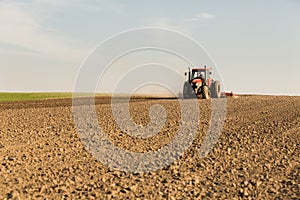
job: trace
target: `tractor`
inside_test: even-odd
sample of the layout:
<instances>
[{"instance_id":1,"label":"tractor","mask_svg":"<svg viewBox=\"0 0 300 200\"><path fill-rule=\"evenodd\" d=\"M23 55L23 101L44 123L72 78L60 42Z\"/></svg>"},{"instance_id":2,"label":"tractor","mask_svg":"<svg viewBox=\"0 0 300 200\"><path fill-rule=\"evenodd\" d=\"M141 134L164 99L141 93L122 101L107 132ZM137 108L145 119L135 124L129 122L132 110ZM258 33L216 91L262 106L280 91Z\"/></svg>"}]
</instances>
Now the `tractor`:
<instances>
[{"instance_id":1,"label":"tractor","mask_svg":"<svg viewBox=\"0 0 300 200\"><path fill-rule=\"evenodd\" d=\"M211 77L212 73L212 68L209 68L205 66L202 68L188 68L188 72L185 72L185 76L188 76L188 80L184 83L183 92L183 96L185 99L194 98L196 97L202 99L216 98L220 98L221 96L220 86L220 82L215 80Z\"/></svg>"}]
</instances>

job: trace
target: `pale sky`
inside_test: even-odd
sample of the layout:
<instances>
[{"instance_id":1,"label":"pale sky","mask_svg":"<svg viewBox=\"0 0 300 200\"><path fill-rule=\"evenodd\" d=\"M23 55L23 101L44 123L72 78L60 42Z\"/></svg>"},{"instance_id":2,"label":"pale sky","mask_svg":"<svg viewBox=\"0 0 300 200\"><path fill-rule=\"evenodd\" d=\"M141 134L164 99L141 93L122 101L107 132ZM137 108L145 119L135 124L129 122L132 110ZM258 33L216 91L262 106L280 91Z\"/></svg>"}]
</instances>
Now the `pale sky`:
<instances>
[{"instance_id":1,"label":"pale sky","mask_svg":"<svg viewBox=\"0 0 300 200\"><path fill-rule=\"evenodd\" d=\"M216 65L226 90L242 93L300 95L300 0L261 0L243 1L237 0L201 1L187 0L152 1L130 0L131 1L100 0L0 0L0 91L73 91L77 73L82 62L99 43L114 35L126 30L143 27L159 27L172 29L188 35L193 38L205 48ZM111 74L118 74L120 66L129 64L121 62L111 70ZM106 82L106 93L110 88ZM176 65L183 65L181 60ZM183 66L182 77L184 72L185 66Z\"/></svg>"}]
</instances>

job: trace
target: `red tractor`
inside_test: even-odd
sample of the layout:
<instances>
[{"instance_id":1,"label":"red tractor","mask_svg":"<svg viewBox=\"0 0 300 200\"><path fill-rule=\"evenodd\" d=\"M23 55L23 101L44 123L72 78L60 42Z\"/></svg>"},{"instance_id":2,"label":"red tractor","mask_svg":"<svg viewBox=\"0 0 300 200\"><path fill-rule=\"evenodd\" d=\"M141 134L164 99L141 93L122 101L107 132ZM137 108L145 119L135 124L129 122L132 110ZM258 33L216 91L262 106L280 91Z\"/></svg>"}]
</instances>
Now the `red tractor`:
<instances>
[{"instance_id":1,"label":"red tractor","mask_svg":"<svg viewBox=\"0 0 300 200\"><path fill-rule=\"evenodd\" d=\"M187 76L188 75L188 80L184 83L183 92L183 96L185 99L197 97L198 98L206 99L213 98L220 98L221 96L220 85L220 81L216 81L211 78L212 72L212 68L207 68L209 67L204 66L204 68L194 68L192 69L188 68L188 73L186 71L185 75Z\"/></svg>"}]
</instances>

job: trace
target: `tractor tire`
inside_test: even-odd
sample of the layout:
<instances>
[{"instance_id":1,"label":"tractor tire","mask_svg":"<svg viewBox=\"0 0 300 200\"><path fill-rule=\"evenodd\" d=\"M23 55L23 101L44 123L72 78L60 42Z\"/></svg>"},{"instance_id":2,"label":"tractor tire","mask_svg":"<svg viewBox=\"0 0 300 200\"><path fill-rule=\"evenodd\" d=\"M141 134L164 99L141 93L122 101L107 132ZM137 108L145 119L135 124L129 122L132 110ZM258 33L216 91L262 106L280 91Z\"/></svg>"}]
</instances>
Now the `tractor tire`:
<instances>
[{"instance_id":1,"label":"tractor tire","mask_svg":"<svg viewBox=\"0 0 300 200\"><path fill-rule=\"evenodd\" d=\"M204 86L203 86L201 91L202 99L210 99L209 90L208 86L206 85Z\"/></svg>"},{"instance_id":2,"label":"tractor tire","mask_svg":"<svg viewBox=\"0 0 300 200\"><path fill-rule=\"evenodd\" d=\"M221 97L220 82L218 81L214 81L216 82L213 82L210 89L212 99L213 98L219 98Z\"/></svg>"},{"instance_id":3,"label":"tractor tire","mask_svg":"<svg viewBox=\"0 0 300 200\"><path fill-rule=\"evenodd\" d=\"M184 84L183 91L183 98L185 99L189 99L194 97L195 96L193 92L193 89L188 81L187 80Z\"/></svg>"}]
</instances>

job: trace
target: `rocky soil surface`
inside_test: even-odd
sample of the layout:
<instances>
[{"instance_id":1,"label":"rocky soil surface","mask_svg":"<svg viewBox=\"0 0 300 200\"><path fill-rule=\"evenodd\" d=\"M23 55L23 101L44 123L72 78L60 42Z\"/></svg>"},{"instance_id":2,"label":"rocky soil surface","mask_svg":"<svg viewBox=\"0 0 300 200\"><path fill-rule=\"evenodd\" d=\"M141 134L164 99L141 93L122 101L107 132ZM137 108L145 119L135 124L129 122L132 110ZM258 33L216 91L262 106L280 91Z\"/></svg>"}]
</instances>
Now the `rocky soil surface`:
<instances>
[{"instance_id":1,"label":"rocky soil surface","mask_svg":"<svg viewBox=\"0 0 300 200\"><path fill-rule=\"evenodd\" d=\"M137 173L124 172L112 169L96 159L84 146L76 130L72 112L72 99L56 99L36 101L5 103L0 103L0 199L300 199L300 97L250 96L227 99L227 113L223 131L213 150L204 157L199 156L201 144L210 124L210 112L211 102L207 100L199 100L199 105L201 118L195 139L184 154L172 164L156 171ZM144 139L128 135L116 124L111 112L110 99L102 97L96 99L96 107L99 123L106 135L113 144L129 151L142 153L156 151L169 143L179 130L180 123L180 105L176 99L133 99L130 103L130 112L133 119L139 126L146 126L150 122L149 111L152 104L159 104L165 107L167 115L166 121L162 129L152 137Z\"/></svg>"}]
</instances>

